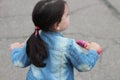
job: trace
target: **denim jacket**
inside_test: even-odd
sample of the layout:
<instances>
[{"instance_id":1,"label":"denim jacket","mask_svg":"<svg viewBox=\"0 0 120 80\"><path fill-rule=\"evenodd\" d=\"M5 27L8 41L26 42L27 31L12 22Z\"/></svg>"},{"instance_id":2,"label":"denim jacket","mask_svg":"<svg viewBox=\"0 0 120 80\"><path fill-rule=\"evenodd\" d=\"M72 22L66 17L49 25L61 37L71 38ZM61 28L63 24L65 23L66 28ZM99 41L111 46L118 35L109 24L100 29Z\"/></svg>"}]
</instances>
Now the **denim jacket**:
<instances>
[{"instance_id":1,"label":"denim jacket","mask_svg":"<svg viewBox=\"0 0 120 80\"><path fill-rule=\"evenodd\" d=\"M14 48L11 53L11 58L12 62L15 66L24 68L28 66L30 66L26 77L26 80L74 80L74 73L73 68L75 68L80 72L90 71L94 66L95 65L98 58L98 55L96 51L92 50L90 50L86 53L85 53L81 50L80 46L76 44L75 40L67 38L64 37L61 33L57 32L46 32L42 31L38 33L40 34L40 36L44 41L46 43L47 49L46 49L48 54L48 58L45 60L46 66L42 68L34 66L33 64L30 64L29 59L26 53L26 44L21 48Z\"/></svg>"}]
</instances>

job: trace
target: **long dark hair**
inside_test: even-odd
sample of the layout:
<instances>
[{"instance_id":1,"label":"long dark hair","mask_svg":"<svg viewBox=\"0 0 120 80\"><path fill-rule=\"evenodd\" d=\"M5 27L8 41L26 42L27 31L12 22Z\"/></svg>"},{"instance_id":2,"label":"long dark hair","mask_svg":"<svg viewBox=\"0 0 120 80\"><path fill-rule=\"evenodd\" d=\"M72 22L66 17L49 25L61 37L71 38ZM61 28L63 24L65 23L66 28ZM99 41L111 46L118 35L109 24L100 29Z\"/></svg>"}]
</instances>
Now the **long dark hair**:
<instances>
[{"instance_id":1,"label":"long dark hair","mask_svg":"<svg viewBox=\"0 0 120 80\"><path fill-rule=\"evenodd\" d=\"M49 31L50 29L56 22L59 23L61 22L61 19L64 13L65 6L66 2L63 0L42 0L38 2L35 6L33 10L32 17L33 22L35 26L35 27L39 28L39 29L35 29L34 33L31 35L27 42L27 45L26 52L30 60L30 63L36 66L37 67L45 67L45 65L46 65L44 61L48 56L46 49L46 46L44 42L39 35L39 30L40 28L40 30L45 31ZM37 36L36 34L37 31Z\"/></svg>"}]
</instances>

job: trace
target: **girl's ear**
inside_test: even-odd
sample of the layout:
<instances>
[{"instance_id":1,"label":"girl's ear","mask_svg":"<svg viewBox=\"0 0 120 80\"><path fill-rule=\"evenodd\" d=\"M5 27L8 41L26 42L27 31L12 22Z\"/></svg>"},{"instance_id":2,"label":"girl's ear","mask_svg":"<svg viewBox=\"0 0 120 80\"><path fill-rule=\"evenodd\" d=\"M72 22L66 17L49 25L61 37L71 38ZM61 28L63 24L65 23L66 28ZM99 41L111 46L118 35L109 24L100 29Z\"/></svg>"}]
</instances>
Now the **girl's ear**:
<instances>
[{"instance_id":1,"label":"girl's ear","mask_svg":"<svg viewBox=\"0 0 120 80\"><path fill-rule=\"evenodd\" d=\"M60 30L59 24L56 22L53 27L53 30L58 31Z\"/></svg>"}]
</instances>

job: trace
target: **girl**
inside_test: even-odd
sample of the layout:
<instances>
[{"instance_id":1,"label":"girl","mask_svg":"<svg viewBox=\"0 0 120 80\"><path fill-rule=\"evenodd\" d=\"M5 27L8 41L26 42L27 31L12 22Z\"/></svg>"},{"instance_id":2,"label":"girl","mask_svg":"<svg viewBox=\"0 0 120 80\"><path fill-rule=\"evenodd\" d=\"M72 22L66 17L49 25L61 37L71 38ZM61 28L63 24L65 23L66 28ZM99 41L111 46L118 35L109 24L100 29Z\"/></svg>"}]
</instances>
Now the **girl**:
<instances>
[{"instance_id":1,"label":"girl","mask_svg":"<svg viewBox=\"0 0 120 80\"><path fill-rule=\"evenodd\" d=\"M42 0L38 2L34 8L32 15L32 19L35 26L35 31L25 43L15 43L11 44L10 49L12 50L11 55L11 59L14 65L20 67L25 67L30 66L29 70L27 74L26 80L74 80L74 73L73 68L75 67L78 71L82 72L84 71L88 71L92 69L96 63L97 59L98 59L98 55L97 51L100 47L97 43L93 42L89 44L86 48L88 50L87 54L84 53L76 43L75 40L67 38L64 37L60 32L66 29L69 24L69 14L68 7L66 1L62 0Z\"/></svg>"}]
</instances>

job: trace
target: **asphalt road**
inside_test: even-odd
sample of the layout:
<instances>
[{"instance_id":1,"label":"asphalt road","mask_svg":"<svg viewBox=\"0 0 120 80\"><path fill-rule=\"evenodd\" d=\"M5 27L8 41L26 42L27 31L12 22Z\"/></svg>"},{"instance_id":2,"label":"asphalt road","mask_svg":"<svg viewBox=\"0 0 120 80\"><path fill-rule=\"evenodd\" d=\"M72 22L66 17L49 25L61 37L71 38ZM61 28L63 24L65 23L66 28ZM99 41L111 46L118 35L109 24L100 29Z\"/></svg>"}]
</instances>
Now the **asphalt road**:
<instances>
[{"instance_id":1,"label":"asphalt road","mask_svg":"<svg viewBox=\"0 0 120 80\"><path fill-rule=\"evenodd\" d=\"M68 2L69 7L71 15L71 22L69 28L62 33L67 37L73 38L77 40L77 39L81 39L89 41L94 41L100 44L103 48L103 55L101 56L93 70L89 72L79 72L75 70L75 80L120 80L120 75L119 77L120 71L120 57L119 59L120 53L120 5L120 0L67 0ZM38 0L29 0L27 3L26 0L0 0L0 80L25 80L26 73L28 68L17 68L12 65L10 58L10 52L8 49L10 44L17 41L20 42L24 41L29 35L33 32L34 26L31 19L31 13L33 8L35 4Z\"/></svg>"}]
</instances>

